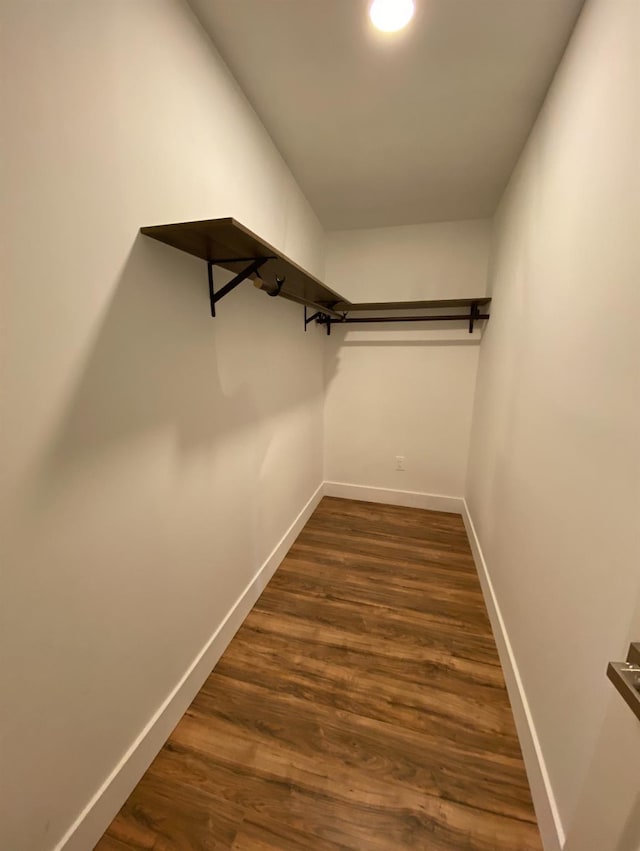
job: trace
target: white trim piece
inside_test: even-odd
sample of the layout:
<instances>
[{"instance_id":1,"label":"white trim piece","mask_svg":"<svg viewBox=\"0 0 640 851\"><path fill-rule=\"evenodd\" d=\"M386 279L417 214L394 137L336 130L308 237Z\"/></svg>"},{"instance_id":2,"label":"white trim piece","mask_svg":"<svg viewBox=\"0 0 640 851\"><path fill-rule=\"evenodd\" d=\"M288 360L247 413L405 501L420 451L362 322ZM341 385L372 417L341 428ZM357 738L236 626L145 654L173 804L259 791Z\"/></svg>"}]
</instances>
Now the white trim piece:
<instances>
[{"instance_id":1,"label":"white trim piece","mask_svg":"<svg viewBox=\"0 0 640 851\"><path fill-rule=\"evenodd\" d=\"M64 836L53 851L86 851L95 845L159 751L194 698L280 564L323 496L325 485L321 483L279 542L233 605L224 619L195 658L178 683L157 710Z\"/></svg>"},{"instance_id":2,"label":"white trim piece","mask_svg":"<svg viewBox=\"0 0 640 851\"><path fill-rule=\"evenodd\" d=\"M524 760L541 837L545 851L561 851L565 842L565 835L539 740L515 657L489 572L466 501L462 499L463 505L462 515L482 588L486 606L492 627L505 679Z\"/></svg>"},{"instance_id":3,"label":"white trim piece","mask_svg":"<svg viewBox=\"0 0 640 851\"><path fill-rule=\"evenodd\" d=\"M325 495L329 496L370 502L409 507L459 514L463 513L464 498L418 492L397 490L339 482L325 481Z\"/></svg>"}]
</instances>

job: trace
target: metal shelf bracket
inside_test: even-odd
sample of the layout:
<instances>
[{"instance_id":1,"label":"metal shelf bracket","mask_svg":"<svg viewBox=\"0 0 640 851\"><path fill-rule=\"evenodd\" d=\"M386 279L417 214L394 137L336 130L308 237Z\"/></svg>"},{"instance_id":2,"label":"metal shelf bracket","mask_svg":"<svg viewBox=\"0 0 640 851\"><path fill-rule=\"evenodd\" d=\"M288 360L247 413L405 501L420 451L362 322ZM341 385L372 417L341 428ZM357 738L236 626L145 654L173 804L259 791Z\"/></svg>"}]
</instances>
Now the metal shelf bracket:
<instances>
[{"instance_id":1,"label":"metal shelf bracket","mask_svg":"<svg viewBox=\"0 0 640 851\"><path fill-rule=\"evenodd\" d=\"M469 322L469 334L473 333L474 328L474 324L481 316L478 304L474 302L470 305Z\"/></svg>"},{"instance_id":2,"label":"metal shelf bracket","mask_svg":"<svg viewBox=\"0 0 640 851\"><path fill-rule=\"evenodd\" d=\"M245 280L255 274L270 258L258 258L253 260L250 264L217 292L214 289L213 266L221 261L211 260L207 261L209 293L212 318L216 316L215 304Z\"/></svg>"}]
</instances>

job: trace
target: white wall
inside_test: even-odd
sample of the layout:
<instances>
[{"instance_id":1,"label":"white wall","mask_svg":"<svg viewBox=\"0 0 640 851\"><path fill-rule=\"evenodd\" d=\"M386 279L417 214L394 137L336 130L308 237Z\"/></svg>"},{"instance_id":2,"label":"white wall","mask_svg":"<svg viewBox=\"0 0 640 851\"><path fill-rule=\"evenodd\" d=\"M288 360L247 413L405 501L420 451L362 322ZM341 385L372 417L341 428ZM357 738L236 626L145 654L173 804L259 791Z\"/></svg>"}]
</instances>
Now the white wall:
<instances>
[{"instance_id":1,"label":"white wall","mask_svg":"<svg viewBox=\"0 0 640 851\"><path fill-rule=\"evenodd\" d=\"M463 496L480 335L480 329L470 336L464 323L444 323L435 325L377 325L333 327L326 349L325 452L325 478L330 481L456 497ZM486 220L334 232L327 236L326 282L351 301L412 300L477 296L485 294L490 225ZM405 456L406 472L396 472L395 457Z\"/></svg>"},{"instance_id":2,"label":"white wall","mask_svg":"<svg viewBox=\"0 0 640 851\"><path fill-rule=\"evenodd\" d=\"M137 234L141 225L232 215L315 273L322 276L323 232L280 157L187 6L174 0L14 1L3 5L3 242L7 267L2 277L2 500L0 622L2 656L0 846L8 851L36 851L53 848L171 691L322 479L322 337L319 328L304 335L301 307L268 299L247 285L220 302L218 320L209 319L205 264Z\"/></svg>"},{"instance_id":3,"label":"white wall","mask_svg":"<svg viewBox=\"0 0 640 851\"><path fill-rule=\"evenodd\" d=\"M53 848L162 704L322 479L323 383L326 379L326 478L336 481L448 495L462 495L480 335L469 338L464 327L335 329L324 350L320 328L302 332L301 309L241 287L220 304L218 320L209 320L204 263L137 235L140 225L232 215L322 277L323 231L261 126L186 6L176 0L15 1L5 4L2 48L5 272L2 277L2 417L0 648L2 655L0 846L35 851ZM636 851L640 841L639 727L603 675L608 658L623 658L629 640L640 636L638 392L638 136L640 7L635 0L593 0L588 4L544 110L499 212L490 278L494 302L482 349L468 480L468 500L517 658L571 851ZM326 280L351 300L388 299L413 299L476 295L485 292L489 223L469 222L331 234ZM406 473L393 471L397 454L406 456Z\"/></svg>"},{"instance_id":4,"label":"white wall","mask_svg":"<svg viewBox=\"0 0 640 851\"><path fill-rule=\"evenodd\" d=\"M640 533L640 345L638 341L640 249L640 4L635 0L588 0L544 107L498 212L490 271L492 317L482 343L471 445L467 499L514 651L560 816L569 851L636 851L640 846L640 726L604 676L608 659L624 659L630 639L640 639Z\"/></svg>"}]
</instances>

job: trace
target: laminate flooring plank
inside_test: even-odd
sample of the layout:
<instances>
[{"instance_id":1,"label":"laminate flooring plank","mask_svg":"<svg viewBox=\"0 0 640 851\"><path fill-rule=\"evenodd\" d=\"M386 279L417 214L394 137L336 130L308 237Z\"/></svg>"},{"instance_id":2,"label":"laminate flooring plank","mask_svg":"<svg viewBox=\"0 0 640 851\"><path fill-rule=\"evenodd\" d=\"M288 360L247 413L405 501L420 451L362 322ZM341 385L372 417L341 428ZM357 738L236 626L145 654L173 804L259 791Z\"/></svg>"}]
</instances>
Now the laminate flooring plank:
<instances>
[{"instance_id":1,"label":"laminate flooring plank","mask_svg":"<svg viewBox=\"0 0 640 851\"><path fill-rule=\"evenodd\" d=\"M503 675L464 525L457 515L325 497L171 736L97 846L98 851L219 851L340 851L345 848L367 851L541 851L542 847Z\"/></svg>"}]
</instances>

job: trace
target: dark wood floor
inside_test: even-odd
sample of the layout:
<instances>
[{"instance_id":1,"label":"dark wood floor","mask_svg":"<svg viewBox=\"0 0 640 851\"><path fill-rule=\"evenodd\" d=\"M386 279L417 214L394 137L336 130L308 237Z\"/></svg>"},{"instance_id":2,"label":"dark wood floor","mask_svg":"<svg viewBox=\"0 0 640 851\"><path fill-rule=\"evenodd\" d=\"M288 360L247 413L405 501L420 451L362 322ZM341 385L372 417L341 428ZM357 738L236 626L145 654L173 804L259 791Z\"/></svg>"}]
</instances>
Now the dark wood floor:
<instances>
[{"instance_id":1,"label":"dark wood floor","mask_svg":"<svg viewBox=\"0 0 640 851\"><path fill-rule=\"evenodd\" d=\"M332 850L540 851L541 845L503 677L462 520L454 515L325 497L175 731L97 846L102 851L133 849L232 849L236 851Z\"/></svg>"}]
</instances>

